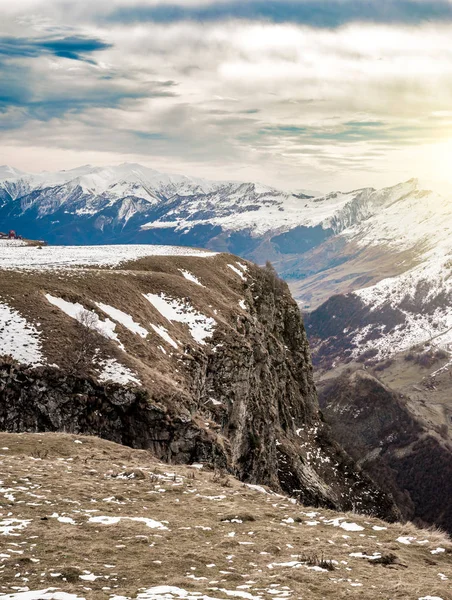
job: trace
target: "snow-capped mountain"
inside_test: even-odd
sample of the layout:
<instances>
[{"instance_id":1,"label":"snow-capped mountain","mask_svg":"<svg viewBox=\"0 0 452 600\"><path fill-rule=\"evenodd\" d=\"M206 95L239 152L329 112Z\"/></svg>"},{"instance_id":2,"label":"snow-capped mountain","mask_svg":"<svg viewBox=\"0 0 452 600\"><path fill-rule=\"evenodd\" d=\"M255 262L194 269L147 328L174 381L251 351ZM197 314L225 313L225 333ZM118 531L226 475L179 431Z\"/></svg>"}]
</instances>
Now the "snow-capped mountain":
<instances>
[{"instance_id":1,"label":"snow-capped mountain","mask_svg":"<svg viewBox=\"0 0 452 600\"><path fill-rule=\"evenodd\" d=\"M362 307L353 323L349 314L339 334L348 339L353 355L376 346L381 356L420 340L437 331L445 331L452 327L452 286L449 281L452 246L452 202L436 193L424 190L416 179L382 190L366 188L345 193L339 192L313 197L298 191L290 193L252 182L211 181L178 175L165 174L135 163L111 167L82 166L76 169L51 173L29 174L7 167L0 167L0 231L14 229L26 237L64 244L139 243L176 244L233 252L261 263L269 259L289 282L296 297L304 308L314 310L331 296L352 292L351 302ZM389 331L382 311L396 328ZM331 320L342 323L338 316L331 314Z\"/></svg>"},{"instance_id":2,"label":"snow-capped mountain","mask_svg":"<svg viewBox=\"0 0 452 600\"><path fill-rule=\"evenodd\" d=\"M429 344L446 351L452 350L452 202L436 193L420 190L415 179L386 191L386 199L369 218L363 219L342 231L341 236L348 247L354 246L357 255L340 267L329 271L328 277L335 277L359 264L367 269L368 286L355 285L351 290L338 285L338 292L352 292L347 294L331 295L328 301L308 316L311 334L316 340L319 354L335 362L371 354L376 360L387 359L421 344ZM401 188L407 195L400 195Z\"/></svg>"},{"instance_id":3,"label":"snow-capped mountain","mask_svg":"<svg viewBox=\"0 0 452 600\"><path fill-rule=\"evenodd\" d=\"M200 244L235 250L234 245L245 245L239 251L249 254L258 248L263 239L267 241L278 235L285 235L275 241L273 254L297 254L315 246L321 241L373 215L382 206L411 194L414 202L418 194L415 182L410 182L389 190L377 191L371 188L344 193L336 192L321 196L311 196L299 191L290 193L252 182L211 181L178 175L165 174L136 164L125 164L113 167L98 167L84 166L66 171L28 174L9 167L0 167L0 229L15 228L27 236L43 238L51 243L118 242L148 242L173 241L188 245L196 241ZM300 227L291 237L286 234Z\"/></svg>"},{"instance_id":4,"label":"snow-capped mountain","mask_svg":"<svg viewBox=\"0 0 452 600\"><path fill-rule=\"evenodd\" d=\"M0 167L0 227L4 229L13 227L29 237L43 238L51 242L83 242L158 241L168 235L179 236L182 231L195 230L192 236L186 236L182 243L190 244L188 237L197 237L196 230L205 225L213 229L218 226L228 230L251 228L256 235L274 228L290 227L294 214L307 197L299 198L268 187L251 183L229 182L214 182L185 176L164 174L136 164L124 164L119 166L102 168L87 166L72 170L53 173L27 174L8 167ZM279 212L276 224L274 212ZM243 215L237 223L237 215Z\"/></svg>"}]
</instances>

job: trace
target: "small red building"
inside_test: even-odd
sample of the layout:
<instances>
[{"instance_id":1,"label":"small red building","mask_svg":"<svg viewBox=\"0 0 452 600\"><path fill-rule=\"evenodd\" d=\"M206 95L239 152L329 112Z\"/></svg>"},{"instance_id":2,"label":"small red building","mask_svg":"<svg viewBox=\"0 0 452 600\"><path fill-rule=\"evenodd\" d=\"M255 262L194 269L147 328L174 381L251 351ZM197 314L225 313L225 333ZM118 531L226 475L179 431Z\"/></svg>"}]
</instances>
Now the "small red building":
<instances>
[{"instance_id":1,"label":"small red building","mask_svg":"<svg viewBox=\"0 0 452 600\"><path fill-rule=\"evenodd\" d=\"M9 239L17 239L17 236L15 231L14 230L10 230L8 234Z\"/></svg>"}]
</instances>

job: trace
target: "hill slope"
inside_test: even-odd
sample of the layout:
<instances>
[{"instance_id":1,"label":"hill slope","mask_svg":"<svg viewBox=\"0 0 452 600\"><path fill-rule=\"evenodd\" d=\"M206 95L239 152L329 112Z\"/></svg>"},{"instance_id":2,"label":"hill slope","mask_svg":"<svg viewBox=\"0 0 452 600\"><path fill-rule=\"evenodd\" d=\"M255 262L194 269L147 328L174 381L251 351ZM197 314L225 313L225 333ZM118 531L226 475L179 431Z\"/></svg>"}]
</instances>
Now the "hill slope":
<instances>
[{"instance_id":1,"label":"hill slope","mask_svg":"<svg viewBox=\"0 0 452 600\"><path fill-rule=\"evenodd\" d=\"M389 388L367 370L359 370L351 373L346 372L336 380L326 382L320 385L320 403L326 419L331 426L336 438L365 470L378 482L381 487L393 495L405 519L424 524L434 524L452 533L452 513L450 502L452 491L452 445L445 429L427 422L415 408L410 398Z\"/></svg>"},{"instance_id":2,"label":"hill slope","mask_svg":"<svg viewBox=\"0 0 452 600\"><path fill-rule=\"evenodd\" d=\"M339 447L320 418L307 338L298 308L285 285L271 269L262 269L229 255L187 249L154 247L34 248L3 245L0 250L8 259L1 260L0 297L0 346L5 356L0 371L0 427L9 431L67 431L92 434L135 447L151 449L159 458L176 463L206 460L230 470L245 481L268 484L291 493L307 503L363 511L393 519L400 516L389 495L382 494Z\"/></svg>"},{"instance_id":3,"label":"hill slope","mask_svg":"<svg viewBox=\"0 0 452 600\"><path fill-rule=\"evenodd\" d=\"M390 525L372 518L305 507L262 488L244 485L228 475L201 465L168 467L144 451L132 450L97 438L59 434L0 434L0 461L2 476L0 499L1 572L0 591L2 600L170 600L175 598L221 600L232 597L253 600L284 598L319 600L325 598L373 600L377 597L422 600L451 600L450 579L452 572L451 542L441 534L407 525Z\"/></svg>"}]
</instances>

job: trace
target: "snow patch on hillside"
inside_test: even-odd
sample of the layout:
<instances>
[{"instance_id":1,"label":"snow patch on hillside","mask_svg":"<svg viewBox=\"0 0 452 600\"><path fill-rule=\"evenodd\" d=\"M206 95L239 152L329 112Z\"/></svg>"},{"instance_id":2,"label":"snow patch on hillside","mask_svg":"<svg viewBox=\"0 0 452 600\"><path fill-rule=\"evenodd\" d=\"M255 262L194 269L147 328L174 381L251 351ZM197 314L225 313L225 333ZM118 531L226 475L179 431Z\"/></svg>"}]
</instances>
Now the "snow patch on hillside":
<instances>
[{"instance_id":1,"label":"snow patch on hillside","mask_svg":"<svg viewBox=\"0 0 452 600\"><path fill-rule=\"evenodd\" d=\"M184 278L202 287L205 287L199 280L197 277L188 271L187 270L179 269L179 270L182 274Z\"/></svg>"},{"instance_id":2,"label":"snow patch on hillside","mask_svg":"<svg viewBox=\"0 0 452 600\"><path fill-rule=\"evenodd\" d=\"M46 589L34 591L18 592L0 596L1 600L86 600L86 596L77 596L79 595L59 591L55 588L46 588Z\"/></svg>"},{"instance_id":3,"label":"snow patch on hillside","mask_svg":"<svg viewBox=\"0 0 452 600\"><path fill-rule=\"evenodd\" d=\"M104 312L113 319L121 324L126 328L133 333L138 335L143 338L146 338L148 334L148 331L138 323L134 321L131 315L104 303L96 302L96 305Z\"/></svg>"},{"instance_id":4,"label":"snow patch on hillside","mask_svg":"<svg viewBox=\"0 0 452 600\"><path fill-rule=\"evenodd\" d=\"M39 337L39 333L35 326L31 324L17 311L6 304L0 302L0 355L6 356L10 355L16 360L22 363L32 365L39 365L45 362L42 353L41 343Z\"/></svg>"},{"instance_id":5,"label":"snow patch on hillside","mask_svg":"<svg viewBox=\"0 0 452 600\"><path fill-rule=\"evenodd\" d=\"M163 293L159 295L153 294L143 294L146 299L164 316L167 320L187 324L193 338L200 344L204 345L206 339L212 336L216 323L214 319L203 314L195 310L187 301L179 299L171 299Z\"/></svg>"},{"instance_id":6,"label":"snow patch on hillside","mask_svg":"<svg viewBox=\"0 0 452 600\"><path fill-rule=\"evenodd\" d=\"M136 374L128 368L120 363L114 358L99 361L99 365L102 370L98 378L100 382L113 382L121 385L134 384L140 386L142 385Z\"/></svg>"},{"instance_id":7,"label":"snow patch on hillside","mask_svg":"<svg viewBox=\"0 0 452 600\"><path fill-rule=\"evenodd\" d=\"M148 528L162 530L167 530L168 528L162 523L153 519L144 517L135 517L113 516L94 516L89 518L89 522L98 524L107 525L112 525L120 523L121 520L124 520L142 523L148 527Z\"/></svg>"},{"instance_id":8,"label":"snow patch on hillside","mask_svg":"<svg viewBox=\"0 0 452 600\"><path fill-rule=\"evenodd\" d=\"M156 333L169 344L174 348L177 350L178 348L178 344L174 340L169 334L167 330L162 326L157 326L153 324L151 324L151 326Z\"/></svg>"},{"instance_id":9,"label":"snow patch on hillside","mask_svg":"<svg viewBox=\"0 0 452 600\"><path fill-rule=\"evenodd\" d=\"M232 264L228 264L227 266L234 272L243 280L246 281L246 278L242 271L238 268Z\"/></svg>"},{"instance_id":10,"label":"snow patch on hillside","mask_svg":"<svg viewBox=\"0 0 452 600\"><path fill-rule=\"evenodd\" d=\"M72 303L61 298L55 297L50 294L45 294L46 299L52 304L56 306L66 314L88 328L98 333L104 337L112 340L117 343L121 350L126 350L120 341L118 335L115 331L116 327L115 323L109 319L102 321L95 312L87 309L79 303Z\"/></svg>"}]
</instances>

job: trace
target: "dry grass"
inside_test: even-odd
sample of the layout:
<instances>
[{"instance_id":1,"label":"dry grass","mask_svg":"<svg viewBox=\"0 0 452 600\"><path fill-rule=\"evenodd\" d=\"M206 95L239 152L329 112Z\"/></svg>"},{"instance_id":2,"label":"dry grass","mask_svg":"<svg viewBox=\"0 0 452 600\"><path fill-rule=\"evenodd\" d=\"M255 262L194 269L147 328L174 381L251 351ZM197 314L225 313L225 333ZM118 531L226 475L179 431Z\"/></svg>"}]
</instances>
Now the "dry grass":
<instances>
[{"instance_id":1,"label":"dry grass","mask_svg":"<svg viewBox=\"0 0 452 600\"><path fill-rule=\"evenodd\" d=\"M108 317L94 304L99 301L126 312L150 332L145 340L117 322L116 330L127 351L121 352L116 343L97 335L96 342L100 350L100 357L113 357L136 372L146 388L161 389L164 396L173 393L183 396L185 392L185 378L176 372L174 366L184 354L184 350L198 347L185 324L168 322L142 295L150 293L164 293L173 298L187 299L195 308L218 323L218 331L227 332L242 312L238 302L244 298L243 281L226 265L238 259L226 254L221 254L211 258L185 257L149 257L114 269L80 268L50 271L1 271L0 301L4 300L38 329L45 356L49 364L56 364L66 371L74 367L81 344L81 332L84 328L59 309L49 303L45 297L45 292L81 304L87 309L96 311L103 320ZM171 336L179 342L179 350L175 350L153 331L151 324L168 328ZM201 287L183 277L181 270L188 270L206 286Z\"/></svg>"},{"instance_id":2,"label":"dry grass","mask_svg":"<svg viewBox=\"0 0 452 600\"><path fill-rule=\"evenodd\" d=\"M226 480L211 471L184 466L170 467L155 460L148 452L133 450L94 438L57 434L0 434L0 529L8 518L29 521L25 527L14 531L17 535L0 535L0 595L23 589L39 590L54 587L82 598L105 599L120 595L135 599L140 591L159 585L169 585L221 599L239 593L258 599L281 598L316 600L321 598L400 599L418 599L429 595L451 600L452 544L442 532L417 529L413 524L391 525L367 517L302 507L281 496L251 489L229 476ZM109 525L88 521L95 516L124 517L118 523ZM168 529L151 529L144 523L129 518L148 518L162 523ZM354 552L372 557L377 552L382 558L379 564L366 558L353 557ZM342 522L353 523L363 528L350 531L339 526ZM413 538L408 545L396 540L400 537ZM439 547L445 551L432 554Z\"/></svg>"}]
</instances>

